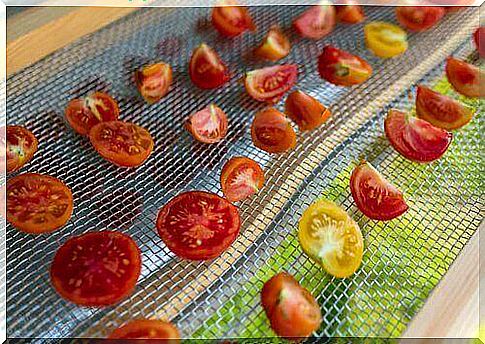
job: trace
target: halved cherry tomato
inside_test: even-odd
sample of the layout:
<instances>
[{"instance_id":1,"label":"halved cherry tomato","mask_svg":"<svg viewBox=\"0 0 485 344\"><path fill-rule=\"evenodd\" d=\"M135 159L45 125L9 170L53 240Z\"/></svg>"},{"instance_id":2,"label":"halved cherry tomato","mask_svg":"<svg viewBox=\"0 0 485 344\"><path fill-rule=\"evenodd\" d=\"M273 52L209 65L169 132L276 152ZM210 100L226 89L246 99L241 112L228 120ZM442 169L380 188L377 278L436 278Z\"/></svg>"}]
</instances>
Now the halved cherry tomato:
<instances>
[{"instance_id":1,"label":"halved cherry tomato","mask_svg":"<svg viewBox=\"0 0 485 344\"><path fill-rule=\"evenodd\" d=\"M298 73L297 66L292 64L286 65L279 65L251 71L246 74L244 79L245 87L249 95L256 100L271 103L276 103L296 82Z\"/></svg>"},{"instance_id":2,"label":"halved cherry tomato","mask_svg":"<svg viewBox=\"0 0 485 344\"><path fill-rule=\"evenodd\" d=\"M321 311L317 302L311 293L297 282L292 275L283 272L274 276L264 284L261 294L261 300L263 308L270 322L273 331L279 336L288 339L303 339L309 336L318 329L322 321Z\"/></svg>"},{"instance_id":3,"label":"halved cherry tomato","mask_svg":"<svg viewBox=\"0 0 485 344\"><path fill-rule=\"evenodd\" d=\"M299 241L304 252L312 259L319 264L330 274L338 278L350 277L361 265L363 254L363 239L362 234L358 225L344 210L332 202L323 199L317 201L308 207L303 214L300 220L298 233Z\"/></svg>"},{"instance_id":4,"label":"halved cherry tomato","mask_svg":"<svg viewBox=\"0 0 485 344\"><path fill-rule=\"evenodd\" d=\"M252 140L255 146L269 153L281 153L292 149L296 144L296 135L289 121L284 114L273 108L268 108L257 113L254 118L251 127L251 134Z\"/></svg>"},{"instance_id":5,"label":"halved cherry tomato","mask_svg":"<svg viewBox=\"0 0 485 344\"><path fill-rule=\"evenodd\" d=\"M216 105L212 104L193 114L186 120L185 125L186 128L197 141L210 144L218 142L226 136L228 128L228 122L226 114Z\"/></svg>"},{"instance_id":6,"label":"halved cherry tomato","mask_svg":"<svg viewBox=\"0 0 485 344\"><path fill-rule=\"evenodd\" d=\"M6 147L7 169L8 173L14 172L18 170L33 158L33 156L37 150L38 146L38 142L35 136L26 128L19 126L6 126Z\"/></svg>"},{"instance_id":7,"label":"halved cherry tomato","mask_svg":"<svg viewBox=\"0 0 485 344\"><path fill-rule=\"evenodd\" d=\"M153 150L154 146L153 140L149 132L145 129L132 123L120 121L112 121L110 122L102 122L94 126L91 130L89 136L91 142L96 151L105 159L120 167L135 167L140 165L149 157Z\"/></svg>"},{"instance_id":8,"label":"halved cherry tomato","mask_svg":"<svg viewBox=\"0 0 485 344\"><path fill-rule=\"evenodd\" d=\"M485 58L485 27L478 27L474 34L474 40L478 51L480 56Z\"/></svg>"},{"instance_id":9,"label":"halved cherry tomato","mask_svg":"<svg viewBox=\"0 0 485 344\"><path fill-rule=\"evenodd\" d=\"M165 244L174 254L183 259L196 260L206 260L215 258L222 254L234 241L239 234L240 226L240 216L237 208L228 201L216 194L199 191L193 191L180 194L163 206L159 212L156 225L159 235Z\"/></svg>"},{"instance_id":10,"label":"halved cherry tomato","mask_svg":"<svg viewBox=\"0 0 485 344\"><path fill-rule=\"evenodd\" d=\"M58 250L55 255L50 270L51 281L54 288L61 297L80 306L99 307L112 305L127 297L133 291L141 271L141 256L140 251L133 239L122 233L114 231L102 231L98 232L91 232L68 239Z\"/></svg>"},{"instance_id":11,"label":"halved cherry tomato","mask_svg":"<svg viewBox=\"0 0 485 344\"><path fill-rule=\"evenodd\" d=\"M385 120L385 133L392 146L402 155L408 159L417 162L430 162L438 159L445 153L451 143L453 135L445 130L434 126L424 120L414 117L408 116L404 113L397 110L391 110Z\"/></svg>"},{"instance_id":12,"label":"halved cherry tomato","mask_svg":"<svg viewBox=\"0 0 485 344\"><path fill-rule=\"evenodd\" d=\"M283 58L289 54L291 48L291 44L289 40L283 32L277 27L273 26L269 31L263 40L262 44L257 48L255 50L255 54L260 57L272 61L276 61Z\"/></svg>"},{"instance_id":13,"label":"halved cherry tomato","mask_svg":"<svg viewBox=\"0 0 485 344\"><path fill-rule=\"evenodd\" d=\"M92 127L101 122L118 120L119 114L119 109L115 100L106 93L96 92L82 99L75 99L71 100L65 110L65 117L70 125L78 134L87 135Z\"/></svg>"},{"instance_id":14,"label":"halved cherry tomato","mask_svg":"<svg viewBox=\"0 0 485 344\"><path fill-rule=\"evenodd\" d=\"M193 83L200 88L205 89L212 89L220 87L227 82L230 78L228 70L226 66L217 53L210 47L204 43L202 43L194 50L190 60L189 69L189 74Z\"/></svg>"},{"instance_id":15,"label":"halved cherry tomato","mask_svg":"<svg viewBox=\"0 0 485 344\"><path fill-rule=\"evenodd\" d=\"M293 21L293 26L300 36L311 39L320 39L332 32L335 26L336 18L336 14L335 7L331 5L316 5L308 9Z\"/></svg>"},{"instance_id":16,"label":"halved cherry tomato","mask_svg":"<svg viewBox=\"0 0 485 344\"><path fill-rule=\"evenodd\" d=\"M234 157L227 161L222 170L221 175L221 184L222 190L227 200L231 202L235 202L243 200L258 192L262 187L264 183L264 172L257 162L251 159L244 157Z\"/></svg>"},{"instance_id":17,"label":"halved cherry tomato","mask_svg":"<svg viewBox=\"0 0 485 344\"><path fill-rule=\"evenodd\" d=\"M170 65L162 62L143 66L140 70L135 72L135 78L138 89L143 98L149 103L151 104L156 102L166 95L172 82L172 69Z\"/></svg>"},{"instance_id":18,"label":"halved cherry tomato","mask_svg":"<svg viewBox=\"0 0 485 344\"><path fill-rule=\"evenodd\" d=\"M401 25L409 30L418 32L428 30L438 23L442 18L445 14L445 10L441 7L427 6L401 6L396 8L396 13L397 19Z\"/></svg>"},{"instance_id":19,"label":"halved cherry tomato","mask_svg":"<svg viewBox=\"0 0 485 344\"><path fill-rule=\"evenodd\" d=\"M448 80L456 91L468 97L485 97L485 71L481 70L477 67L473 65L449 56L446 66L446 73Z\"/></svg>"},{"instance_id":20,"label":"halved cherry tomato","mask_svg":"<svg viewBox=\"0 0 485 344\"><path fill-rule=\"evenodd\" d=\"M341 22L351 24L355 24L364 21L365 17L363 10L361 6L356 4L352 4L354 1L345 1L350 4L346 5L342 5L336 6L336 13L337 19Z\"/></svg>"},{"instance_id":21,"label":"halved cherry tomato","mask_svg":"<svg viewBox=\"0 0 485 344\"><path fill-rule=\"evenodd\" d=\"M331 45L327 45L323 49L318 61L318 70L321 77L330 82L336 85L343 86L351 86L365 82L372 75L372 68L366 61L359 57L337 48Z\"/></svg>"},{"instance_id":22,"label":"halved cherry tomato","mask_svg":"<svg viewBox=\"0 0 485 344\"><path fill-rule=\"evenodd\" d=\"M73 210L73 201L72 194L69 188L58 179L50 176L32 173L26 173L14 177L8 180L6 192L7 206L7 221L11 223L16 228L24 232L35 234L51 232L64 226L70 218Z\"/></svg>"},{"instance_id":23,"label":"halved cherry tomato","mask_svg":"<svg viewBox=\"0 0 485 344\"><path fill-rule=\"evenodd\" d=\"M362 213L368 217L375 220L385 221L393 219L401 215L409 209L403 197L402 192L389 182L368 162L362 161L354 170L350 179L350 187L353 198L357 206Z\"/></svg>"},{"instance_id":24,"label":"halved cherry tomato","mask_svg":"<svg viewBox=\"0 0 485 344\"><path fill-rule=\"evenodd\" d=\"M473 117L474 113L473 109L472 109L463 105L459 102L447 96L441 94L421 85L417 87L416 110L417 116L437 127L447 130L451 130L460 128L467 124Z\"/></svg>"},{"instance_id":25,"label":"halved cherry tomato","mask_svg":"<svg viewBox=\"0 0 485 344\"><path fill-rule=\"evenodd\" d=\"M367 47L376 55L383 58L390 58L404 53L408 49L407 35L405 31L398 26L389 23L378 21L373 21L364 26L365 39Z\"/></svg>"},{"instance_id":26,"label":"halved cherry tomato","mask_svg":"<svg viewBox=\"0 0 485 344\"><path fill-rule=\"evenodd\" d=\"M327 108L317 100L301 91L299 90L290 93L285 102L285 112L288 117L296 123L301 131L312 130L325 123L331 114Z\"/></svg>"},{"instance_id":27,"label":"halved cherry tomato","mask_svg":"<svg viewBox=\"0 0 485 344\"><path fill-rule=\"evenodd\" d=\"M177 328L172 324L168 322L152 319L138 319L129 322L126 324L116 329L109 335L108 339L165 339L164 344L171 344L180 343L180 334ZM137 343L141 343L144 341L137 341Z\"/></svg>"},{"instance_id":28,"label":"halved cherry tomato","mask_svg":"<svg viewBox=\"0 0 485 344\"><path fill-rule=\"evenodd\" d=\"M238 5L236 1L230 0L220 1L218 5L212 10L212 22L217 31L223 36L231 38L239 35L248 30L253 31L255 30L255 26L248 12L247 8Z\"/></svg>"}]
</instances>

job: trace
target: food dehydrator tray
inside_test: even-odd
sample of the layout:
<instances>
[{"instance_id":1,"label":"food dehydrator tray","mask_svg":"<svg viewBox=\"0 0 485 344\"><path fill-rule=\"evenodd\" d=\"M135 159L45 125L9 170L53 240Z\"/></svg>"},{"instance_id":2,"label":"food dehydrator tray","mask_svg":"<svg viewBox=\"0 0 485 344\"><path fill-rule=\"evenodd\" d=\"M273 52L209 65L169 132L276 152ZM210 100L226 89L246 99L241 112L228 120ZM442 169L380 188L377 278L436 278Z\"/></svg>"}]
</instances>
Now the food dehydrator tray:
<instances>
[{"instance_id":1,"label":"food dehydrator tray","mask_svg":"<svg viewBox=\"0 0 485 344\"><path fill-rule=\"evenodd\" d=\"M410 49L403 55L389 60L378 59L365 49L362 25L338 25L333 33L318 42L300 40L290 29L291 20L305 9L301 6L263 6L249 8L259 31L230 40L221 39L210 24L210 8L144 8L62 49L7 79L7 124L25 125L39 138L39 150L32 161L20 172L40 172L60 178L72 189L75 204L72 218L63 229L47 235L27 235L7 225L7 337L105 337L112 329L133 318L152 317L170 319L177 324L185 338L273 337L258 300L263 282L282 269L290 272L318 298L324 320L316 336L398 337L479 226L484 214L481 144L483 102L463 100L478 108L474 121L456 133L450 150L438 161L424 166L405 160L390 147L383 133L383 118L389 108L413 110L408 94L418 82L436 87L456 97L444 78L444 59L451 54L478 62L469 36L479 21L478 8L469 8L447 16L434 30L409 36ZM239 239L219 258L206 262L191 262L178 259L166 248L154 229L157 210L175 195L186 190L205 190L220 193L219 176L223 163L236 154L253 158L264 167L267 182L258 195L239 204L243 224ZM296 149L283 155L270 155L252 146L249 129L253 113L266 106L250 99L237 79L245 71L269 64L251 60L249 52L275 22L283 26L293 42L292 52L284 61L299 64L299 79L296 87L319 99L332 110L332 118L317 130L299 135ZM133 236L143 254L142 273L133 296L116 305L105 309L80 308L58 297L49 283L49 267L56 249L72 235L103 229L118 230ZM101 159L87 141L70 130L62 116L68 100L95 90L107 91L119 102L122 118L147 128L155 139L155 150L147 162L136 169L121 169ZM298 245L296 230L300 215L309 204L322 196L343 205L359 224L366 239L363 265L353 277L342 280L331 278L307 258ZM369 220L357 210L351 198L348 183L350 172L363 156L403 191L412 209L402 217L386 223ZM336 87L319 79L315 64L323 45L330 43L361 56L372 64L375 74L365 84L350 88ZM231 83L218 90L202 91L191 85L186 68L192 49L203 41L214 47L234 73ZM210 103L217 103L229 116L229 133L225 140L212 146L195 143L182 127L185 117ZM133 71L144 63L159 60L170 63L174 70L174 83L168 95L155 105L146 105L137 94L132 79ZM368 19L395 22L393 7L365 7Z\"/></svg>"}]
</instances>

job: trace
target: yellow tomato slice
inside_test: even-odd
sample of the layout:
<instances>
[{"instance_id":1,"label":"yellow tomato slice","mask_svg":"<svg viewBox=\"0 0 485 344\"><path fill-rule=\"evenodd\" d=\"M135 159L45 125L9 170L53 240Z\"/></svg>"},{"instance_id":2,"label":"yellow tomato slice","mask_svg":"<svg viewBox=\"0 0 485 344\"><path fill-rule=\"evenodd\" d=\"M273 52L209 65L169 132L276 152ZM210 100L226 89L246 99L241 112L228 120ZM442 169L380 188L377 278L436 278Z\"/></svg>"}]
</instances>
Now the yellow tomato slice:
<instances>
[{"instance_id":1,"label":"yellow tomato slice","mask_svg":"<svg viewBox=\"0 0 485 344\"><path fill-rule=\"evenodd\" d=\"M365 39L367 47L377 56L383 58L390 58L404 53L408 49L407 34L403 29L396 25L379 21L374 21L365 25L364 28Z\"/></svg>"},{"instance_id":2,"label":"yellow tomato slice","mask_svg":"<svg viewBox=\"0 0 485 344\"><path fill-rule=\"evenodd\" d=\"M363 251L363 239L362 234L358 225L345 211L334 203L326 200L318 200L307 208L300 220L299 225L298 237L303 250L308 256L319 264L329 273L338 278L343 278L352 275L359 267L362 261Z\"/></svg>"}]
</instances>

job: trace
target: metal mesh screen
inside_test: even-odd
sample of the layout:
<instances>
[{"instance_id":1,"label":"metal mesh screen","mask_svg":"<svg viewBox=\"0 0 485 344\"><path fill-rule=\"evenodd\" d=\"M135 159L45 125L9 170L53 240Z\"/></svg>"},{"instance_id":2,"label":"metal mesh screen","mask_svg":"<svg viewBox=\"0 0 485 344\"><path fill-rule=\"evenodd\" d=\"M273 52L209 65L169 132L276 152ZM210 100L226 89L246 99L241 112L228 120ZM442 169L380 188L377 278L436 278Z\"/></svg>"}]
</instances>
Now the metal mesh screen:
<instances>
[{"instance_id":1,"label":"metal mesh screen","mask_svg":"<svg viewBox=\"0 0 485 344\"><path fill-rule=\"evenodd\" d=\"M39 140L39 151L24 170L57 176L72 188L75 204L73 216L66 227L49 235L31 236L7 226L7 332L9 337L58 337L79 336L102 337L129 319L143 317L169 318L177 324L184 337L208 338L273 336L259 304L259 292L265 279L285 268L317 296L325 319L316 336L399 336L479 225L483 215L481 141L481 115L456 135L451 151L437 162L425 166L409 163L388 146L382 131L383 117L390 106L408 110L412 107L406 91L420 79L432 85L441 79L444 59L450 52L467 58L471 50L470 31L478 25L478 9L471 9L447 16L439 26L427 33L409 35L410 50L400 57L385 61L375 58L364 46L362 25L339 25L332 34L317 42L301 41L290 29L291 20L305 8L298 6L251 7L259 32L229 40L221 40L208 21L210 8L143 9L63 49L7 79L7 123L29 127ZM255 159L264 167L267 181L259 195L241 203L242 233L233 246L218 259L207 262L189 262L178 259L165 247L154 230L157 210L171 198L184 190L203 189L221 194L218 178L224 161L238 154ZM292 52L285 60L300 65L298 87L330 107L333 115L330 121L315 132L300 134L296 150L279 156L264 153L252 145L249 128L253 114L265 106L250 99L237 80L243 71L263 66L248 55L273 23L280 23L294 42ZM132 235L143 253L143 269L134 295L116 306L104 309L79 308L59 298L50 285L48 270L56 249L71 236L100 229L115 229ZM155 139L155 151L146 163L137 169L120 169L101 159L86 140L71 131L63 119L63 111L69 99L96 90L108 91L120 104L120 118L146 127ZM366 240L364 264L354 277L343 280L332 279L312 264L299 248L295 235L299 216L310 203L321 197L333 199L344 206L360 225ZM407 215L386 224L364 218L353 206L347 180L353 164L363 155L403 191L412 208ZM317 55L328 42L357 54L373 64L374 76L363 85L352 88L340 88L321 81L316 71ZM214 47L235 73L229 85L219 90L200 91L191 84L186 70L191 50L203 41ZM229 134L224 141L210 147L194 142L182 127L185 117L210 103L217 103L229 116ZM169 62L174 69L174 85L166 98L154 105L146 105L133 87L132 72L144 63L158 60ZM392 8L365 8L368 19L395 22Z\"/></svg>"}]
</instances>

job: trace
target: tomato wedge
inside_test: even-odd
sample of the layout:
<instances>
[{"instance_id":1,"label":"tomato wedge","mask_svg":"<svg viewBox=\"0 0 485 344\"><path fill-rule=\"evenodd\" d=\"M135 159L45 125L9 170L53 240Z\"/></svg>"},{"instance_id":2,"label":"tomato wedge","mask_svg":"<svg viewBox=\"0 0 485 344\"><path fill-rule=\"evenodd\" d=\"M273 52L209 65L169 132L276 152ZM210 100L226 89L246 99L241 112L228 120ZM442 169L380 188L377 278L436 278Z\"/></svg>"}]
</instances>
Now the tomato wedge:
<instances>
[{"instance_id":1,"label":"tomato wedge","mask_svg":"<svg viewBox=\"0 0 485 344\"><path fill-rule=\"evenodd\" d=\"M286 36L277 26L272 26L269 31L263 40L262 44L257 48L255 50L255 55L264 59L271 61L276 61L281 59L285 57L289 54L291 48L291 44L289 40Z\"/></svg>"},{"instance_id":2,"label":"tomato wedge","mask_svg":"<svg viewBox=\"0 0 485 344\"><path fill-rule=\"evenodd\" d=\"M306 38L317 40L322 38L332 32L335 26L336 20L336 12L334 6L324 4L326 5L319 5L313 6L305 11L297 18L293 22L293 26L299 35Z\"/></svg>"},{"instance_id":3,"label":"tomato wedge","mask_svg":"<svg viewBox=\"0 0 485 344\"><path fill-rule=\"evenodd\" d=\"M473 65L457 59L450 57L447 59L446 70L446 74L449 82L458 93L468 97L485 97L485 72Z\"/></svg>"},{"instance_id":4,"label":"tomato wedge","mask_svg":"<svg viewBox=\"0 0 485 344\"><path fill-rule=\"evenodd\" d=\"M154 142L149 132L145 129L132 123L119 121L112 121L108 122L102 122L93 127L90 132L89 137L92 144L95 149L103 158L120 167L135 167L141 165L150 155L154 147Z\"/></svg>"},{"instance_id":5,"label":"tomato wedge","mask_svg":"<svg viewBox=\"0 0 485 344\"><path fill-rule=\"evenodd\" d=\"M257 113L254 118L251 127L251 134L252 140L255 146L269 153L282 153L292 149L296 144L296 135L289 121L284 114L273 108L268 108Z\"/></svg>"},{"instance_id":6,"label":"tomato wedge","mask_svg":"<svg viewBox=\"0 0 485 344\"><path fill-rule=\"evenodd\" d=\"M274 103L278 102L285 93L296 83L298 71L297 65L289 64L287 65L279 65L251 71L246 73L244 80L246 90L250 96L256 100L263 102Z\"/></svg>"},{"instance_id":7,"label":"tomato wedge","mask_svg":"<svg viewBox=\"0 0 485 344\"><path fill-rule=\"evenodd\" d=\"M6 148L7 168L7 172L9 173L17 171L32 159L38 147L38 141L31 131L21 126L6 126Z\"/></svg>"},{"instance_id":8,"label":"tomato wedge","mask_svg":"<svg viewBox=\"0 0 485 344\"><path fill-rule=\"evenodd\" d=\"M194 260L209 260L219 256L232 244L239 234L240 226L240 216L237 208L228 201L216 194L199 191L192 191L179 194L160 209L156 224L159 235L165 244L174 254L183 259Z\"/></svg>"},{"instance_id":9,"label":"tomato wedge","mask_svg":"<svg viewBox=\"0 0 485 344\"><path fill-rule=\"evenodd\" d=\"M361 265L363 254L363 239L362 234L358 225L346 212L334 203L323 199L315 202L307 208L300 219L298 235L300 244L304 252L312 259L319 264L330 274L338 278L350 277Z\"/></svg>"},{"instance_id":10,"label":"tomato wedge","mask_svg":"<svg viewBox=\"0 0 485 344\"><path fill-rule=\"evenodd\" d=\"M408 49L407 35L405 31L398 26L389 23L378 21L373 21L364 26L365 39L367 47L377 56L383 58L390 58L404 53Z\"/></svg>"},{"instance_id":11,"label":"tomato wedge","mask_svg":"<svg viewBox=\"0 0 485 344\"><path fill-rule=\"evenodd\" d=\"M6 197L7 201L7 221L19 230L27 233L38 234L51 232L60 228L66 224L71 216L73 208L73 201L72 194L69 188L58 179L50 176L32 173L26 173L14 177L8 180L7 185Z\"/></svg>"},{"instance_id":12,"label":"tomato wedge","mask_svg":"<svg viewBox=\"0 0 485 344\"><path fill-rule=\"evenodd\" d=\"M243 200L258 192L262 187L264 183L264 172L257 162L249 158L243 157L234 157L227 161L222 170L221 175L221 184L222 190L227 200L231 202L235 202Z\"/></svg>"},{"instance_id":13,"label":"tomato wedge","mask_svg":"<svg viewBox=\"0 0 485 344\"><path fill-rule=\"evenodd\" d=\"M159 63L152 64L142 67L140 71L135 72L135 78L138 89L142 97L150 104L157 102L166 95L172 82L172 69L169 64L161 62Z\"/></svg>"},{"instance_id":14,"label":"tomato wedge","mask_svg":"<svg viewBox=\"0 0 485 344\"><path fill-rule=\"evenodd\" d=\"M193 114L186 120L185 125L186 128L197 141L210 144L218 142L222 140L226 136L228 128L228 122L226 114L216 105L212 104Z\"/></svg>"},{"instance_id":15,"label":"tomato wedge","mask_svg":"<svg viewBox=\"0 0 485 344\"><path fill-rule=\"evenodd\" d=\"M99 232L91 232L68 239L58 250L55 255L50 270L51 281L54 288L61 297L80 306L99 307L112 305L127 297L133 291L141 271L141 255L137 245L129 236L115 231L101 231Z\"/></svg>"},{"instance_id":16,"label":"tomato wedge","mask_svg":"<svg viewBox=\"0 0 485 344\"><path fill-rule=\"evenodd\" d=\"M238 5L236 1L230 0L220 1L218 5L212 10L212 22L217 31L224 37L232 38L237 36L248 30L253 31L256 29L247 8Z\"/></svg>"},{"instance_id":17,"label":"tomato wedge","mask_svg":"<svg viewBox=\"0 0 485 344\"><path fill-rule=\"evenodd\" d=\"M296 123L301 131L312 130L325 123L331 114L327 108L317 100L301 91L299 90L290 93L285 102L285 112L288 117Z\"/></svg>"},{"instance_id":18,"label":"tomato wedge","mask_svg":"<svg viewBox=\"0 0 485 344\"><path fill-rule=\"evenodd\" d=\"M220 87L227 82L230 78L228 70L226 66L217 53L210 47L206 44L202 43L193 51L189 65L189 74L192 81L196 86L202 89L212 89Z\"/></svg>"},{"instance_id":19,"label":"tomato wedge","mask_svg":"<svg viewBox=\"0 0 485 344\"><path fill-rule=\"evenodd\" d=\"M474 114L474 110L461 104L461 103L451 98L441 94L421 85L419 85L417 89L416 106L416 112L418 117L428 122L437 127L447 130L451 130L460 128L470 122Z\"/></svg>"},{"instance_id":20,"label":"tomato wedge","mask_svg":"<svg viewBox=\"0 0 485 344\"><path fill-rule=\"evenodd\" d=\"M409 207L404 200L402 192L389 182L368 162L362 161L354 170L350 179L350 187L353 198L357 206L362 213L368 217L375 220L385 221L393 219L398 217L407 211Z\"/></svg>"},{"instance_id":21,"label":"tomato wedge","mask_svg":"<svg viewBox=\"0 0 485 344\"><path fill-rule=\"evenodd\" d=\"M318 70L321 77L329 82L339 86L351 86L365 82L372 75L372 68L366 61L359 57L337 48L331 45L327 45L323 49L321 54L318 59Z\"/></svg>"},{"instance_id":22,"label":"tomato wedge","mask_svg":"<svg viewBox=\"0 0 485 344\"><path fill-rule=\"evenodd\" d=\"M138 319L129 322L126 324L116 329L109 335L108 339L165 339L164 344L171 344L180 343L180 334L177 328L172 324L168 322L152 319Z\"/></svg>"},{"instance_id":23,"label":"tomato wedge","mask_svg":"<svg viewBox=\"0 0 485 344\"><path fill-rule=\"evenodd\" d=\"M352 5L353 1L345 1L350 4L344 5L336 6L336 16L338 21L349 24L356 24L361 22L365 20L365 16L362 7L359 5L353 4Z\"/></svg>"},{"instance_id":24,"label":"tomato wedge","mask_svg":"<svg viewBox=\"0 0 485 344\"><path fill-rule=\"evenodd\" d=\"M273 331L279 336L288 339L303 339L309 336L318 329L322 321L320 308L316 300L310 292L299 284L292 275L282 272L274 276L264 284L261 294L261 300L263 308L270 322Z\"/></svg>"},{"instance_id":25,"label":"tomato wedge","mask_svg":"<svg viewBox=\"0 0 485 344\"><path fill-rule=\"evenodd\" d=\"M430 29L438 23L446 13L443 7L425 6L401 6L396 8L396 13L397 19L401 25L411 31L417 31L415 32L425 31Z\"/></svg>"},{"instance_id":26,"label":"tomato wedge","mask_svg":"<svg viewBox=\"0 0 485 344\"><path fill-rule=\"evenodd\" d=\"M474 34L474 41L477 48L477 50L480 56L485 58L485 27L478 27Z\"/></svg>"},{"instance_id":27,"label":"tomato wedge","mask_svg":"<svg viewBox=\"0 0 485 344\"><path fill-rule=\"evenodd\" d=\"M74 99L69 102L65 110L65 117L72 128L80 135L87 135L92 127L101 122L118 120L119 114L119 109L115 100L107 94L102 92L95 92L82 99Z\"/></svg>"}]
</instances>

